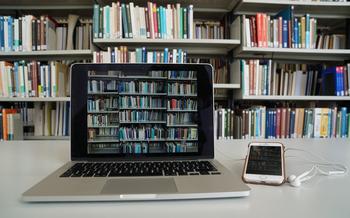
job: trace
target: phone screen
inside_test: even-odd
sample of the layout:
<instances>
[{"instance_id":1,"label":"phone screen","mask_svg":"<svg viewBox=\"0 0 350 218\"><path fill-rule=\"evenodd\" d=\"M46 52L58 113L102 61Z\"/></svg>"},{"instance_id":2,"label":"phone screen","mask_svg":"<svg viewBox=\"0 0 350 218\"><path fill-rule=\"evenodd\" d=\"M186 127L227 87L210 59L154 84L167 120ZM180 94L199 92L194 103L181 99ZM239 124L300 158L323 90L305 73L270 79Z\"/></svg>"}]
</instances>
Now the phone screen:
<instances>
[{"instance_id":1,"label":"phone screen","mask_svg":"<svg viewBox=\"0 0 350 218\"><path fill-rule=\"evenodd\" d=\"M278 176L282 176L282 166L281 149L283 149L279 146L255 146L251 145L250 148L249 156L248 161L246 172L248 174L274 175Z\"/></svg>"}]
</instances>

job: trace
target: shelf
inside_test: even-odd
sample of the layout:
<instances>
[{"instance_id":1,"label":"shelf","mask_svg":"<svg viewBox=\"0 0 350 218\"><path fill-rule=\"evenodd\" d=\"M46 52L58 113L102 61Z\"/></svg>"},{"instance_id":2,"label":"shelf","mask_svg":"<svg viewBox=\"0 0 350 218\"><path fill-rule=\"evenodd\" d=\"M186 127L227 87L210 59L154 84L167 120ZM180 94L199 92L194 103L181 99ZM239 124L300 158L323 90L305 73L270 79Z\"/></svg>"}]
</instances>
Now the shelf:
<instances>
[{"instance_id":1,"label":"shelf","mask_svg":"<svg viewBox=\"0 0 350 218\"><path fill-rule=\"evenodd\" d=\"M226 84L220 83L217 83L213 84L214 89L238 89L240 88L240 84Z\"/></svg>"},{"instance_id":2,"label":"shelf","mask_svg":"<svg viewBox=\"0 0 350 218\"><path fill-rule=\"evenodd\" d=\"M126 76L122 76L117 79L131 80L135 79L142 80L165 80L168 78L166 77L160 77L144 76L130 76L124 77Z\"/></svg>"},{"instance_id":3,"label":"shelf","mask_svg":"<svg viewBox=\"0 0 350 218\"><path fill-rule=\"evenodd\" d=\"M49 50L45 51L29 51L21 52L23 51L13 52L0 52L0 59L5 60L21 60L25 59L28 60L28 59L33 60L33 59L38 60L38 59L43 60L48 60L67 59L71 60L73 59L77 60L86 59L92 59L92 51L90 50Z\"/></svg>"},{"instance_id":4,"label":"shelf","mask_svg":"<svg viewBox=\"0 0 350 218\"><path fill-rule=\"evenodd\" d=\"M116 92L89 92L88 95L117 95L120 93Z\"/></svg>"},{"instance_id":5,"label":"shelf","mask_svg":"<svg viewBox=\"0 0 350 218\"><path fill-rule=\"evenodd\" d=\"M309 49L287 48L268 48L246 47L240 47L234 51L234 58L266 58L284 60L282 59L291 60L307 60L328 61L342 61L350 59L350 49Z\"/></svg>"},{"instance_id":6,"label":"shelf","mask_svg":"<svg viewBox=\"0 0 350 218\"><path fill-rule=\"evenodd\" d=\"M167 112L171 112L169 113L174 112L198 112L198 110L184 109L168 109Z\"/></svg>"},{"instance_id":7,"label":"shelf","mask_svg":"<svg viewBox=\"0 0 350 218\"><path fill-rule=\"evenodd\" d=\"M105 49L110 46L126 45L130 48L142 47L146 47L147 50L162 50L167 47L169 51L173 48L180 48L188 52L188 54L201 54L222 55L226 54L231 50L235 48L240 45L240 40L230 39L102 39L98 38L93 40L94 43L100 47Z\"/></svg>"},{"instance_id":8,"label":"shelf","mask_svg":"<svg viewBox=\"0 0 350 218\"><path fill-rule=\"evenodd\" d=\"M130 93L122 92L118 94L120 95L124 95L139 96L157 96L161 95L163 96L167 94L165 93Z\"/></svg>"},{"instance_id":9,"label":"shelf","mask_svg":"<svg viewBox=\"0 0 350 218\"><path fill-rule=\"evenodd\" d=\"M120 112L118 111L89 111L86 113L91 114L116 114Z\"/></svg>"},{"instance_id":10,"label":"shelf","mask_svg":"<svg viewBox=\"0 0 350 218\"><path fill-rule=\"evenodd\" d=\"M240 0L238 4L234 8L234 14L254 14L258 12L271 13L277 13L285 8L289 5L293 5L295 15L303 15L309 13L311 17L324 18L350 18L350 2L318 2L306 1L276 0L263 0L265 1L257 0Z\"/></svg>"},{"instance_id":11,"label":"shelf","mask_svg":"<svg viewBox=\"0 0 350 218\"><path fill-rule=\"evenodd\" d=\"M350 96L241 96L243 97L239 99L246 100L263 100L280 101L287 100L306 101L350 101Z\"/></svg>"},{"instance_id":12,"label":"shelf","mask_svg":"<svg viewBox=\"0 0 350 218\"><path fill-rule=\"evenodd\" d=\"M168 127L196 127L199 125L195 124L167 124Z\"/></svg>"},{"instance_id":13,"label":"shelf","mask_svg":"<svg viewBox=\"0 0 350 218\"><path fill-rule=\"evenodd\" d=\"M168 94L169 97L197 97L197 95L195 94Z\"/></svg>"},{"instance_id":14,"label":"shelf","mask_svg":"<svg viewBox=\"0 0 350 218\"><path fill-rule=\"evenodd\" d=\"M46 97L48 98L40 97L0 97L0 102L68 102L70 101L70 97Z\"/></svg>"},{"instance_id":15,"label":"shelf","mask_svg":"<svg viewBox=\"0 0 350 218\"><path fill-rule=\"evenodd\" d=\"M23 139L26 140L69 140L70 138L70 136L23 136Z\"/></svg>"},{"instance_id":16,"label":"shelf","mask_svg":"<svg viewBox=\"0 0 350 218\"><path fill-rule=\"evenodd\" d=\"M88 128L119 128L119 125L113 125L111 126L88 126Z\"/></svg>"},{"instance_id":17,"label":"shelf","mask_svg":"<svg viewBox=\"0 0 350 218\"><path fill-rule=\"evenodd\" d=\"M120 124L166 124L166 121L120 121Z\"/></svg>"},{"instance_id":18,"label":"shelf","mask_svg":"<svg viewBox=\"0 0 350 218\"><path fill-rule=\"evenodd\" d=\"M104 140L88 140L89 145L90 144L105 143L116 143L120 142L119 140L115 139L106 139Z\"/></svg>"},{"instance_id":19,"label":"shelf","mask_svg":"<svg viewBox=\"0 0 350 218\"><path fill-rule=\"evenodd\" d=\"M156 107L154 108L119 108L119 110L166 110L166 108L164 107L157 107L159 108Z\"/></svg>"},{"instance_id":20,"label":"shelf","mask_svg":"<svg viewBox=\"0 0 350 218\"><path fill-rule=\"evenodd\" d=\"M197 81L197 78L168 78L169 83L170 82L175 81L173 82L178 81Z\"/></svg>"}]
</instances>

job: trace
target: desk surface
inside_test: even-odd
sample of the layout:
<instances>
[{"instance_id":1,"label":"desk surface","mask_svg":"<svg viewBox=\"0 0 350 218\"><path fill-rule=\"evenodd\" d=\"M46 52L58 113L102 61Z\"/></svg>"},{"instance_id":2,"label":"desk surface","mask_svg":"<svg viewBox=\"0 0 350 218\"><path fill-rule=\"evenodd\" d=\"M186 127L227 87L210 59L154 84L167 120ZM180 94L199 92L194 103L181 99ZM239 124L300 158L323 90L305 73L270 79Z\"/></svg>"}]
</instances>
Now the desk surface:
<instances>
[{"instance_id":1,"label":"desk surface","mask_svg":"<svg viewBox=\"0 0 350 218\"><path fill-rule=\"evenodd\" d=\"M59 217L129 217L153 217L163 217L169 218L176 217L241 217L318 217L349 217L350 211L349 203L350 191L350 176L346 175L331 177L319 176L308 182L298 189L285 184L279 187L255 185L249 185L252 189L250 196L245 198L206 200L160 201L152 202L112 202L72 203L24 203L20 201L20 197L23 192L69 160L69 141L44 142L32 141L25 142L0 142L0 217L8 218L13 217L48 217L52 218ZM350 139L338 139L334 140L322 139L304 140L287 140L281 141L288 147L301 148L321 155L329 160L337 161L350 167ZM247 141L235 141L217 142L215 155L218 160L235 173L242 174L243 161L238 159L245 157L247 146ZM286 163L287 175L300 173L310 168L309 164L294 158L287 158ZM299 157L307 154L298 153ZM287 156L296 154L289 152Z\"/></svg>"}]
</instances>

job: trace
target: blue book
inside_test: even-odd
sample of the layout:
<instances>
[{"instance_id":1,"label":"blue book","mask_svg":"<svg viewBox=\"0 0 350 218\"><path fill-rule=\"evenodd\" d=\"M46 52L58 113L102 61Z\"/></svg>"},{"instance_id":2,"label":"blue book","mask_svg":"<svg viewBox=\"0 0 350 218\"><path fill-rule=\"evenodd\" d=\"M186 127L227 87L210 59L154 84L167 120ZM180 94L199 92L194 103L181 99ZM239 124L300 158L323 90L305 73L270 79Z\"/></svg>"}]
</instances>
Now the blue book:
<instances>
[{"instance_id":1,"label":"blue book","mask_svg":"<svg viewBox=\"0 0 350 218\"><path fill-rule=\"evenodd\" d=\"M270 136L268 137L273 138L273 128L274 122L273 117L274 115L273 110L270 110L270 128L269 126L270 130L270 135L269 133Z\"/></svg>"},{"instance_id":2,"label":"blue book","mask_svg":"<svg viewBox=\"0 0 350 218\"><path fill-rule=\"evenodd\" d=\"M306 18L305 21L306 25L305 38L305 46L306 48L310 48L310 15L308 14L306 14Z\"/></svg>"},{"instance_id":3,"label":"blue book","mask_svg":"<svg viewBox=\"0 0 350 218\"><path fill-rule=\"evenodd\" d=\"M344 71L342 70L343 68L341 67L337 67L337 73L339 76L339 88L340 96L344 96L345 94L344 79Z\"/></svg>"},{"instance_id":4,"label":"blue book","mask_svg":"<svg viewBox=\"0 0 350 218\"><path fill-rule=\"evenodd\" d=\"M105 17L104 21L106 22L106 26L105 30L104 28L105 32L104 38L110 38L110 6L108 5L106 6L105 7L105 11L106 13L104 17Z\"/></svg>"},{"instance_id":5,"label":"blue book","mask_svg":"<svg viewBox=\"0 0 350 218\"><path fill-rule=\"evenodd\" d=\"M332 129L332 124L331 126L332 122L332 110L333 109L329 108L328 113L328 123L327 132L328 130L327 135L329 139L331 137Z\"/></svg>"},{"instance_id":6,"label":"blue book","mask_svg":"<svg viewBox=\"0 0 350 218\"><path fill-rule=\"evenodd\" d=\"M178 52L178 63L183 63L182 58L182 50L183 49L179 48L177 54Z\"/></svg>"},{"instance_id":7,"label":"blue book","mask_svg":"<svg viewBox=\"0 0 350 218\"><path fill-rule=\"evenodd\" d=\"M168 48L165 48L164 51L164 58L163 62L166 63L168 63L168 52L169 54Z\"/></svg>"},{"instance_id":8,"label":"blue book","mask_svg":"<svg viewBox=\"0 0 350 218\"><path fill-rule=\"evenodd\" d=\"M289 138L290 138L294 135L295 121L295 111L291 111L290 116L290 121L289 134Z\"/></svg>"},{"instance_id":9,"label":"blue book","mask_svg":"<svg viewBox=\"0 0 350 218\"><path fill-rule=\"evenodd\" d=\"M111 53L111 63L115 63L115 52L114 49Z\"/></svg>"},{"instance_id":10,"label":"blue book","mask_svg":"<svg viewBox=\"0 0 350 218\"><path fill-rule=\"evenodd\" d=\"M8 18L8 49L6 50L11 51L13 50L13 19L10 15Z\"/></svg>"},{"instance_id":11,"label":"blue book","mask_svg":"<svg viewBox=\"0 0 350 218\"><path fill-rule=\"evenodd\" d=\"M288 46L289 41L288 38L288 25L289 21L292 21L294 20L294 7L295 6L291 5L289 6L288 6L283 10L277 13L274 17L274 19L279 19L277 18L282 17L283 22L285 19L287 22L287 48ZM293 22L291 22L291 30L292 32L294 28L293 26L294 26ZM292 37L292 44L294 43L293 38L293 36ZM293 35L293 32L291 34ZM289 45L290 47L292 46L290 45ZM283 31L283 28L282 29ZM283 43L283 40L282 41Z\"/></svg>"},{"instance_id":12,"label":"blue book","mask_svg":"<svg viewBox=\"0 0 350 218\"><path fill-rule=\"evenodd\" d=\"M163 38L166 38L167 37L166 30L167 19L166 18L166 8L164 7L162 7L162 22L163 20L162 24L162 28Z\"/></svg>"},{"instance_id":13,"label":"blue book","mask_svg":"<svg viewBox=\"0 0 350 218\"><path fill-rule=\"evenodd\" d=\"M283 19L282 26L282 47L284 48L288 48L288 20Z\"/></svg>"},{"instance_id":14,"label":"blue book","mask_svg":"<svg viewBox=\"0 0 350 218\"><path fill-rule=\"evenodd\" d=\"M347 137L347 118L346 120L347 116L347 109L346 107L342 107L341 110L341 136L342 138Z\"/></svg>"},{"instance_id":15,"label":"blue book","mask_svg":"<svg viewBox=\"0 0 350 218\"><path fill-rule=\"evenodd\" d=\"M152 63L156 63L157 59L157 55L155 50L153 53L153 59Z\"/></svg>"},{"instance_id":16,"label":"blue book","mask_svg":"<svg viewBox=\"0 0 350 218\"><path fill-rule=\"evenodd\" d=\"M19 64L16 60L16 62L14 62L14 77L16 85L15 90L15 95L18 96L20 95L20 88L19 77L18 73L19 75L18 68Z\"/></svg>"},{"instance_id":17,"label":"blue book","mask_svg":"<svg viewBox=\"0 0 350 218\"><path fill-rule=\"evenodd\" d=\"M147 63L147 54L146 47L142 47L142 61L143 63Z\"/></svg>"},{"instance_id":18,"label":"blue book","mask_svg":"<svg viewBox=\"0 0 350 218\"><path fill-rule=\"evenodd\" d=\"M99 18L100 14L99 16L100 9L99 4L94 4L93 19L93 34L94 38L98 38L99 30L99 25L102 25L100 24L99 23Z\"/></svg>"},{"instance_id":19,"label":"blue book","mask_svg":"<svg viewBox=\"0 0 350 218\"><path fill-rule=\"evenodd\" d=\"M294 29L293 27L294 31L293 37L292 39L294 48L298 48L299 40L299 36L298 23L298 19L296 18L294 18Z\"/></svg>"},{"instance_id":20,"label":"blue book","mask_svg":"<svg viewBox=\"0 0 350 218\"><path fill-rule=\"evenodd\" d=\"M3 51L4 51L4 17L2 16L0 16L0 50Z\"/></svg>"},{"instance_id":21,"label":"blue book","mask_svg":"<svg viewBox=\"0 0 350 218\"><path fill-rule=\"evenodd\" d=\"M136 57L136 63L141 63L142 61L142 52L141 48L137 48L135 49Z\"/></svg>"},{"instance_id":22,"label":"blue book","mask_svg":"<svg viewBox=\"0 0 350 218\"><path fill-rule=\"evenodd\" d=\"M273 130L272 131L273 135L272 133L273 138L276 138L276 124L277 126L276 117L277 115L275 109L273 112Z\"/></svg>"},{"instance_id":23,"label":"blue book","mask_svg":"<svg viewBox=\"0 0 350 218\"><path fill-rule=\"evenodd\" d=\"M122 20L123 34L124 38L129 38L129 32L128 27L127 16L126 7L124 3L121 4Z\"/></svg>"},{"instance_id":24,"label":"blue book","mask_svg":"<svg viewBox=\"0 0 350 218\"><path fill-rule=\"evenodd\" d=\"M323 70L322 71L321 76L322 80L321 87L321 95L330 95L328 96L336 95L340 95L339 90L339 75L337 75L336 68L337 67L328 67Z\"/></svg>"},{"instance_id":25,"label":"blue book","mask_svg":"<svg viewBox=\"0 0 350 218\"><path fill-rule=\"evenodd\" d=\"M270 120L269 121L270 115L270 111L268 108L266 111L266 121L265 119L266 125L265 138L269 138L269 134Z\"/></svg>"}]
</instances>

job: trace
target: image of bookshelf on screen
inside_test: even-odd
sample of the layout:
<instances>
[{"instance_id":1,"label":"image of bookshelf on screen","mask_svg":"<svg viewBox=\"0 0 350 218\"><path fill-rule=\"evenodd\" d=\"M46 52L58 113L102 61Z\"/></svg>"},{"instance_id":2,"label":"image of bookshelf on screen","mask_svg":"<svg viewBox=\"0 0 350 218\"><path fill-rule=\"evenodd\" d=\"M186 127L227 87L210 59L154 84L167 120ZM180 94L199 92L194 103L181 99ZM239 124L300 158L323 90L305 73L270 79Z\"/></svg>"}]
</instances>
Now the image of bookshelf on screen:
<instances>
[{"instance_id":1,"label":"image of bookshelf on screen","mask_svg":"<svg viewBox=\"0 0 350 218\"><path fill-rule=\"evenodd\" d=\"M266 13L256 13L256 15L249 16L243 15L242 23L244 27L245 42L245 46L250 47L275 48L292 48L315 49L345 49L346 39L345 33L339 32L337 29L332 32L333 28L332 25L327 23L327 21L320 18L313 18L309 13L301 17L295 15L294 10L294 6L289 6L273 16Z\"/></svg>"},{"instance_id":2,"label":"image of bookshelf on screen","mask_svg":"<svg viewBox=\"0 0 350 218\"><path fill-rule=\"evenodd\" d=\"M298 64L278 63L271 60L247 59L249 60L241 60L242 89L243 95L248 96L270 95L289 96L349 96L350 92L350 64L329 65L321 64Z\"/></svg>"},{"instance_id":3,"label":"image of bookshelf on screen","mask_svg":"<svg viewBox=\"0 0 350 218\"><path fill-rule=\"evenodd\" d=\"M198 152L198 127L196 123L197 119L197 76L195 71L150 71L138 72L116 71L100 72L90 71L88 82L87 122L88 130L88 152L92 154L101 153L121 154L164 153L193 152Z\"/></svg>"}]
</instances>

